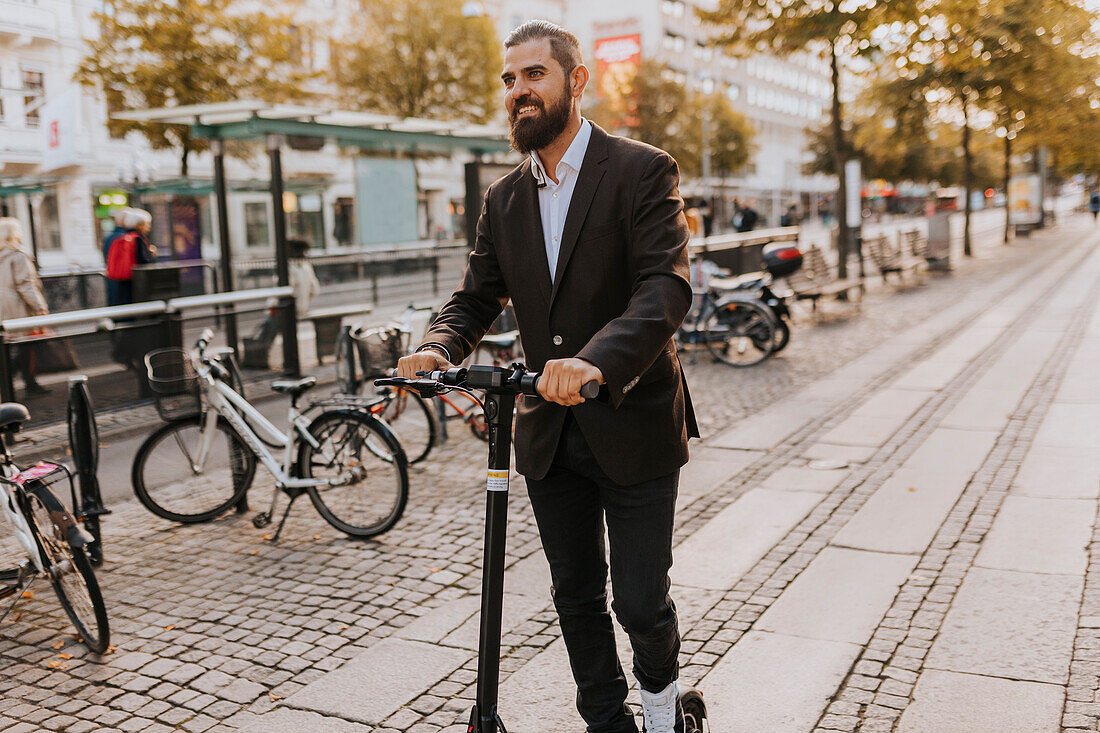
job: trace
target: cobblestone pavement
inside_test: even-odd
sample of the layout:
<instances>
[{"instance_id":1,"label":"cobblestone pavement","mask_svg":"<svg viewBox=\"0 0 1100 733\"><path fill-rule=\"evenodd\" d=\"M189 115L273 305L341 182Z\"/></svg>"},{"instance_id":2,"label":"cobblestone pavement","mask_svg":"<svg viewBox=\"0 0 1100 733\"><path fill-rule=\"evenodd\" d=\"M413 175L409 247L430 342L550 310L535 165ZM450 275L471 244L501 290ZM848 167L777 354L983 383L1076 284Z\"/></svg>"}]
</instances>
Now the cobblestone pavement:
<instances>
[{"instance_id":1,"label":"cobblestone pavement","mask_svg":"<svg viewBox=\"0 0 1100 733\"><path fill-rule=\"evenodd\" d=\"M1092 231L1073 223L1003 249L991 232L953 274L910 287L874 286L861 304L828 303L817 316L802 311L786 351L751 370L731 370L702 355L684 357L704 436L682 498L676 534L678 567L708 564L708 528L722 528L761 487L776 486L792 470L808 481L810 458L849 455L851 463L831 486L788 493L814 499L726 584L673 577L684 589L682 679L702 687L730 730L952 730L921 723L935 674L959 673L934 646L940 634L966 622L951 615L975 578L976 559L1011 496L1009 490L1074 361L1095 341L1096 280L1084 265L1095 244L1082 244ZM484 446L463 430L452 430L452 440L411 474L412 492L406 515L392 531L372 542L349 541L322 521L308 502L297 504L278 543L270 544L245 515L231 514L207 525L178 526L153 517L135 502L119 503L105 523L106 564L98 573L108 603L115 649L100 658L79 645L49 588L40 581L0 627L0 730L230 731L234 730L463 731L476 677L468 623L435 646L456 653L451 666L374 720L316 700L336 670L349 669L392 642L433 638L419 630L467 603L480 587ZM852 632L823 634L821 657L840 659L809 704L792 694L789 717L778 727L755 727L736 712L740 660L765 637L818 638L783 626L807 585L823 572L843 594L847 575L828 573L828 563L863 546L851 527L919 457L996 365L1039 352L1026 341L1033 332L1050 335L1004 426L969 431L990 440L920 547L880 552L905 566L867 623ZM973 670L1059 691L1056 715L1066 727L1097 730L1100 670L1100 536L1090 536L1089 555L1076 574L1055 571L1079 584L1064 670L1037 676L1034 672ZM516 670L559 653L560 636L542 577L535 571L535 592L523 597L501 644L503 685L523 687ZM509 553L517 579L541 561L537 533L519 480L510 505ZM900 400L895 383L910 378L921 401L893 422L866 407L885 391ZM937 380L909 371L940 366L959 348L971 350L956 371ZM564 724L510 723L513 733L580 728L573 712ZM249 495L254 510L270 499L271 482L260 477ZM1075 274L1073 298L1051 316L1064 284ZM0 567L14 564L14 543L0 537ZM982 324L997 336L975 345L967 329ZM774 439L765 436L777 415L794 427ZM395 670L379 669L362 681L383 686ZM882 344L914 333L883 361ZM1002 321L985 323L985 307L997 304ZM873 440L844 439L861 431L881 432ZM570 714L568 680L557 679L564 691L564 712ZM853 597L849 616L862 619L860 599ZM1095 489L1086 504L1090 521L1096 516Z\"/></svg>"}]
</instances>

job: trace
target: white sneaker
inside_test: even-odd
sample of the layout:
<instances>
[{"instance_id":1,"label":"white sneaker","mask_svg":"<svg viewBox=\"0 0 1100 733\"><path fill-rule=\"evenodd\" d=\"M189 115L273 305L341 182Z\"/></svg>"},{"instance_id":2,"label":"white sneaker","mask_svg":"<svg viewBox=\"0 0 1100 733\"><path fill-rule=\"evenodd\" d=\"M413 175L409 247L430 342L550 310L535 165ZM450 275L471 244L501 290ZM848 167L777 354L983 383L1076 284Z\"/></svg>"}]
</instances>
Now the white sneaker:
<instances>
[{"instance_id":1,"label":"white sneaker","mask_svg":"<svg viewBox=\"0 0 1100 733\"><path fill-rule=\"evenodd\" d=\"M658 693L651 693L639 687L640 696L642 702L644 725L643 730L647 733L675 733L676 718L678 713L678 688L675 681Z\"/></svg>"}]
</instances>

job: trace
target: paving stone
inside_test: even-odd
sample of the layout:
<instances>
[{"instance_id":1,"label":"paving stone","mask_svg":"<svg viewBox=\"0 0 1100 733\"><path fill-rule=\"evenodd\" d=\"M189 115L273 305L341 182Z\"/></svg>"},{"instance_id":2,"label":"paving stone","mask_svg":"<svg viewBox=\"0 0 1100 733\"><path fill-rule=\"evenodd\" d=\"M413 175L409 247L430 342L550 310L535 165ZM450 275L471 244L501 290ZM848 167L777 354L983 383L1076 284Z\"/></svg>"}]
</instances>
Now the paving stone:
<instances>
[{"instance_id":1,"label":"paving stone","mask_svg":"<svg viewBox=\"0 0 1100 733\"><path fill-rule=\"evenodd\" d=\"M1013 494L1038 497L1074 499L1094 499L1100 496L1100 458L1094 448L1075 448L1031 445L1015 479L1011 490Z\"/></svg>"},{"instance_id":2,"label":"paving stone","mask_svg":"<svg viewBox=\"0 0 1100 733\"><path fill-rule=\"evenodd\" d=\"M898 733L926 733L930 731L950 730L954 733L987 733L991 731L1027 731L1037 733L1059 731L1062 711L1062 689L1055 685L949 672L931 669L924 671L914 691L914 699L902 715L898 727Z\"/></svg>"},{"instance_id":3,"label":"paving stone","mask_svg":"<svg viewBox=\"0 0 1100 733\"><path fill-rule=\"evenodd\" d=\"M973 568L967 576L926 660L926 667L942 670L1007 677L1014 679L1061 684L1066 684L1081 594L1082 579L1077 577L1035 574Z\"/></svg>"},{"instance_id":4,"label":"paving stone","mask_svg":"<svg viewBox=\"0 0 1100 733\"><path fill-rule=\"evenodd\" d=\"M937 470L901 469L880 485L875 492L844 526L831 542L836 546L895 553L920 553L925 550L971 477L956 474L946 475Z\"/></svg>"},{"instance_id":5,"label":"paving stone","mask_svg":"<svg viewBox=\"0 0 1100 733\"><path fill-rule=\"evenodd\" d=\"M674 583L685 586L720 589L729 588L816 505L822 497L814 493L752 489L690 535L686 540L674 548L674 564L671 574ZM690 562L675 563L677 557L691 558Z\"/></svg>"},{"instance_id":6,"label":"paving stone","mask_svg":"<svg viewBox=\"0 0 1100 733\"><path fill-rule=\"evenodd\" d=\"M808 467L784 467L770 475L762 484L762 488L779 490L827 493L831 491L851 473L846 470L819 470Z\"/></svg>"},{"instance_id":7,"label":"paving stone","mask_svg":"<svg viewBox=\"0 0 1100 733\"><path fill-rule=\"evenodd\" d=\"M988 568L1038 573L1051 573L1084 576L1089 558L1086 547L1091 537L1096 510L1095 500L1049 499L1021 496L1007 496L975 560L976 565Z\"/></svg>"},{"instance_id":8,"label":"paving stone","mask_svg":"<svg viewBox=\"0 0 1100 733\"><path fill-rule=\"evenodd\" d=\"M752 630L701 680L699 686L705 693L708 705L708 721L713 731L811 731L860 650L858 645L841 642L818 640Z\"/></svg>"},{"instance_id":9,"label":"paving stone","mask_svg":"<svg viewBox=\"0 0 1100 733\"><path fill-rule=\"evenodd\" d=\"M358 722L373 724L379 723L406 703L470 659L471 655L465 651L398 639L386 639L376 644L338 669L291 696L283 703L289 706L341 717ZM379 676L377 670L387 670L387 675ZM362 694L368 686L372 694Z\"/></svg>"},{"instance_id":10,"label":"paving stone","mask_svg":"<svg viewBox=\"0 0 1100 733\"><path fill-rule=\"evenodd\" d=\"M761 617L754 628L795 636L834 641L844 641L861 644L870 636L916 563L916 556L885 554L835 548L825 548Z\"/></svg>"}]
</instances>

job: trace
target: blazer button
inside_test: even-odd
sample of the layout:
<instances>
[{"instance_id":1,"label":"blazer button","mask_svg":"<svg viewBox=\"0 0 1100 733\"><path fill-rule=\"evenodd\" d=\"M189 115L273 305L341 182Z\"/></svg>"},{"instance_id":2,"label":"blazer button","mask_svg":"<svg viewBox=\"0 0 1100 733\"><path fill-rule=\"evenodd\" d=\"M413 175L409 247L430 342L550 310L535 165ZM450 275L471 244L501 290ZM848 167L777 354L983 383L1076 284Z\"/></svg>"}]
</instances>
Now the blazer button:
<instances>
[{"instance_id":1,"label":"blazer button","mask_svg":"<svg viewBox=\"0 0 1100 733\"><path fill-rule=\"evenodd\" d=\"M561 346L563 343L563 338L559 335L553 335L552 341L555 346Z\"/></svg>"}]
</instances>

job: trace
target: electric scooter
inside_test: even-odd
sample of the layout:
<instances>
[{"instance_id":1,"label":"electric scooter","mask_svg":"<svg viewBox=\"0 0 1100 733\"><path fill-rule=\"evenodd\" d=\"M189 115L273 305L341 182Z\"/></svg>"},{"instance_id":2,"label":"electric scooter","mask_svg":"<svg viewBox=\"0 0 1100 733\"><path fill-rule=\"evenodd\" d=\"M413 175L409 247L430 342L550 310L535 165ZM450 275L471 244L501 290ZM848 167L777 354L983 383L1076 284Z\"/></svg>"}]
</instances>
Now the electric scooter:
<instances>
[{"instance_id":1,"label":"electric scooter","mask_svg":"<svg viewBox=\"0 0 1100 733\"><path fill-rule=\"evenodd\" d=\"M539 375L516 363L509 367L480 365L426 373L415 379L393 377L374 380L377 386L400 386L416 390L424 399L452 390L470 391L477 390L485 393L484 413L488 423L489 439L486 490L486 513L476 698L466 733L508 733L498 713L498 697L508 499L512 426L516 395L540 397L537 388ZM703 733L706 711L701 692L687 688L679 694L687 725L685 733ZM582 386L580 394L587 399L596 398L600 392L599 383L593 380Z\"/></svg>"}]
</instances>

